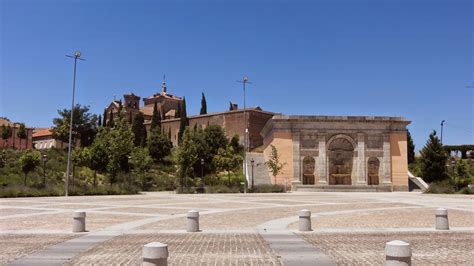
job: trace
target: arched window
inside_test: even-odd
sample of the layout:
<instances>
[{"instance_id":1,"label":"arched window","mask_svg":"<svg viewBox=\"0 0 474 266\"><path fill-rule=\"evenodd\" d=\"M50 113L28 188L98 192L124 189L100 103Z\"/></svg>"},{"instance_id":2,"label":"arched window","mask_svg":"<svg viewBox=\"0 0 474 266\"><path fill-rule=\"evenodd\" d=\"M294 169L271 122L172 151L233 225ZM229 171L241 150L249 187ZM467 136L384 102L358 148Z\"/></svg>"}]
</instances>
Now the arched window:
<instances>
[{"instance_id":1,"label":"arched window","mask_svg":"<svg viewBox=\"0 0 474 266\"><path fill-rule=\"evenodd\" d=\"M347 136L343 135L339 135L329 141L327 154L328 158L329 166L329 185L351 185L352 181L351 177L354 151L355 147L351 138Z\"/></svg>"}]
</instances>

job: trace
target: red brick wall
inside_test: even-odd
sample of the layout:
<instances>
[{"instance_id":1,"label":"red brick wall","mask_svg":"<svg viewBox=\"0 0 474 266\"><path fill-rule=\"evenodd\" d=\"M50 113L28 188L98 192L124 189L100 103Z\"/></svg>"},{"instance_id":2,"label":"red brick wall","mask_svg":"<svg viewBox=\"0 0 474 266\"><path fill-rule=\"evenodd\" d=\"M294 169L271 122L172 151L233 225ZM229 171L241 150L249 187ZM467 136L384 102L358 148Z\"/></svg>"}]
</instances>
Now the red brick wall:
<instances>
[{"instance_id":1,"label":"red brick wall","mask_svg":"<svg viewBox=\"0 0 474 266\"><path fill-rule=\"evenodd\" d=\"M30 149L32 149L32 138L33 130L32 128L28 128L26 129L27 133L27 138L25 139L21 139L17 137L17 133L19 129L18 127L11 127L12 135L9 139L5 140L2 138L0 138L0 148L13 148L21 150ZM0 127L0 137L1 135L2 130Z\"/></svg>"}]
</instances>

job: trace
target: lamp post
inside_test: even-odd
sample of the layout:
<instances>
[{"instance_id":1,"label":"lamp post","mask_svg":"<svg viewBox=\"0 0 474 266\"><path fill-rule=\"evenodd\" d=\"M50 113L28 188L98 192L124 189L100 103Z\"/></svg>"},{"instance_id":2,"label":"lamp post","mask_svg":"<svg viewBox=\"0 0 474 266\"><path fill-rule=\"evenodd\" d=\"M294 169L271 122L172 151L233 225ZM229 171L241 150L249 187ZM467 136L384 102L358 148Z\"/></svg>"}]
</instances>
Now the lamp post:
<instances>
[{"instance_id":1,"label":"lamp post","mask_svg":"<svg viewBox=\"0 0 474 266\"><path fill-rule=\"evenodd\" d=\"M48 160L48 158L47 154L43 154L42 158L43 162L43 187L46 187L46 164Z\"/></svg>"},{"instance_id":2,"label":"lamp post","mask_svg":"<svg viewBox=\"0 0 474 266\"><path fill-rule=\"evenodd\" d=\"M255 162L253 158L252 158L250 162L251 162L251 187L253 190L254 184L254 164Z\"/></svg>"},{"instance_id":3,"label":"lamp post","mask_svg":"<svg viewBox=\"0 0 474 266\"><path fill-rule=\"evenodd\" d=\"M73 79L72 100L71 109L70 122L69 135L68 150L67 165L65 183L65 195L67 198L68 194L69 182L71 163L72 140L73 116L73 112L75 101L75 90L76 76L76 72L77 60L85 60L80 58L81 54L81 52L77 51L74 54L74 56L66 55L67 56L65 57L74 58L74 72Z\"/></svg>"},{"instance_id":4,"label":"lamp post","mask_svg":"<svg viewBox=\"0 0 474 266\"><path fill-rule=\"evenodd\" d=\"M459 181L455 174L456 160L453 156L451 159L452 176L454 180L455 185L455 189L458 190L458 181Z\"/></svg>"},{"instance_id":5,"label":"lamp post","mask_svg":"<svg viewBox=\"0 0 474 266\"><path fill-rule=\"evenodd\" d=\"M131 183L131 164L132 156L128 155L130 156L127 156L128 162L128 173L129 171L128 175L129 177L128 184L130 189Z\"/></svg>"},{"instance_id":6,"label":"lamp post","mask_svg":"<svg viewBox=\"0 0 474 266\"><path fill-rule=\"evenodd\" d=\"M244 175L245 179L244 188L244 193L246 193L248 184L247 179L247 151L248 133L248 129L246 111L246 84L250 84L252 83L248 81L248 78L245 74L243 78L241 81L236 81L243 84L244 101L244 108L243 112L244 116Z\"/></svg>"},{"instance_id":7,"label":"lamp post","mask_svg":"<svg viewBox=\"0 0 474 266\"><path fill-rule=\"evenodd\" d=\"M203 179L203 173L204 163L204 159L201 158L200 163L201 161L201 182Z\"/></svg>"},{"instance_id":8,"label":"lamp post","mask_svg":"<svg viewBox=\"0 0 474 266\"><path fill-rule=\"evenodd\" d=\"M443 128L445 121L446 120L442 120L441 123L441 131L440 134L441 132L440 137L441 145L443 142Z\"/></svg>"}]
</instances>

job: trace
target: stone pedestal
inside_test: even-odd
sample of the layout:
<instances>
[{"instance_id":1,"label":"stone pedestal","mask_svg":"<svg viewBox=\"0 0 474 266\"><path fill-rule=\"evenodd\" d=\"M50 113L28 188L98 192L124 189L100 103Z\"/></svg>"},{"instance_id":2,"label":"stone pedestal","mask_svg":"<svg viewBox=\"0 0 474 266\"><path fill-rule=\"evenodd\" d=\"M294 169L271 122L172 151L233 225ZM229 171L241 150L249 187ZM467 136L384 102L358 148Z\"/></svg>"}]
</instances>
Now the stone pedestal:
<instances>
[{"instance_id":1,"label":"stone pedestal","mask_svg":"<svg viewBox=\"0 0 474 266\"><path fill-rule=\"evenodd\" d=\"M410 244L400 240L395 240L386 243L385 250L386 260L385 265L387 265L394 266L411 265L411 257L412 255L411 248Z\"/></svg>"},{"instance_id":2,"label":"stone pedestal","mask_svg":"<svg viewBox=\"0 0 474 266\"><path fill-rule=\"evenodd\" d=\"M312 230L311 225L311 211L307 210L308 209L303 209L298 212L299 220L299 231L310 231Z\"/></svg>"},{"instance_id":3,"label":"stone pedestal","mask_svg":"<svg viewBox=\"0 0 474 266\"><path fill-rule=\"evenodd\" d=\"M199 232L199 212L195 210L192 210L187 213L187 218L186 231L189 232Z\"/></svg>"},{"instance_id":4,"label":"stone pedestal","mask_svg":"<svg viewBox=\"0 0 474 266\"><path fill-rule=\"evenodd\" d=\"M86 218L86 212L76 211L73 214L73 227L72 231L75 232L85 232L86 230L86 222L85 218Z\"/></svg>"},{"instance_id":5,"label":"stone pedestal","mask_svg":"<svg viewBox=\"0 0 474 266\"><path fill-rule=\"evenodd\" d=\"M438 208L436 211L435 216L436 219L435 224L435 228L438 230L449 230L448 216L448 212L447 210L442 208Z\"/></svg>"},{"instance_id":6,"label":"stone pedestal","mask_svg":"<svg viewBox=\"0 0 474 266\"><path fill-rule=\"evenodd\" d=\"M141 265L152 266L166 266L167 264L168 252L168 248L167 244L165 244L158 242L153 242L145 245L144 244L142 256L143 260L143 264Z\"/></svg>"}]
</instances>

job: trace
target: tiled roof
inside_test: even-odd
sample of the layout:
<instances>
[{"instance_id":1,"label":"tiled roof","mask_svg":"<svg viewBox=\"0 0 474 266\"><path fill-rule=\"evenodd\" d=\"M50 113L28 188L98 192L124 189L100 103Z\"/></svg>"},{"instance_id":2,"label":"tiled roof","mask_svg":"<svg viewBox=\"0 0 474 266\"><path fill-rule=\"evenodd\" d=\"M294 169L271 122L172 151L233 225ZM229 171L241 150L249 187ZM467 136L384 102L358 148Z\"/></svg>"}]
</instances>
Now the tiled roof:
<instances>
[{"instance_id":1,"label":"tiled roof","mask_svg":"<svg viewBox=\"0 0 474 266\"><path fill-rule=\"evenodd\" d=\"M150 97L145 98L148 99L150 99L162 97L168 98L170 99L181 100L184 98L177 96L164 92L159 92L161 93L157 93Z\"/></svg>"},{"instance_id":2,"label":"tiled roof","mask_svg":"<svg viewBox=\"0 0 474 266\"><path fill-rule=\"evenodd\" d=\"M52 128L36 128L33 133L33 138L37 137L52 136L53 132L52 133Z\"/></svg>"}]
</instances>

